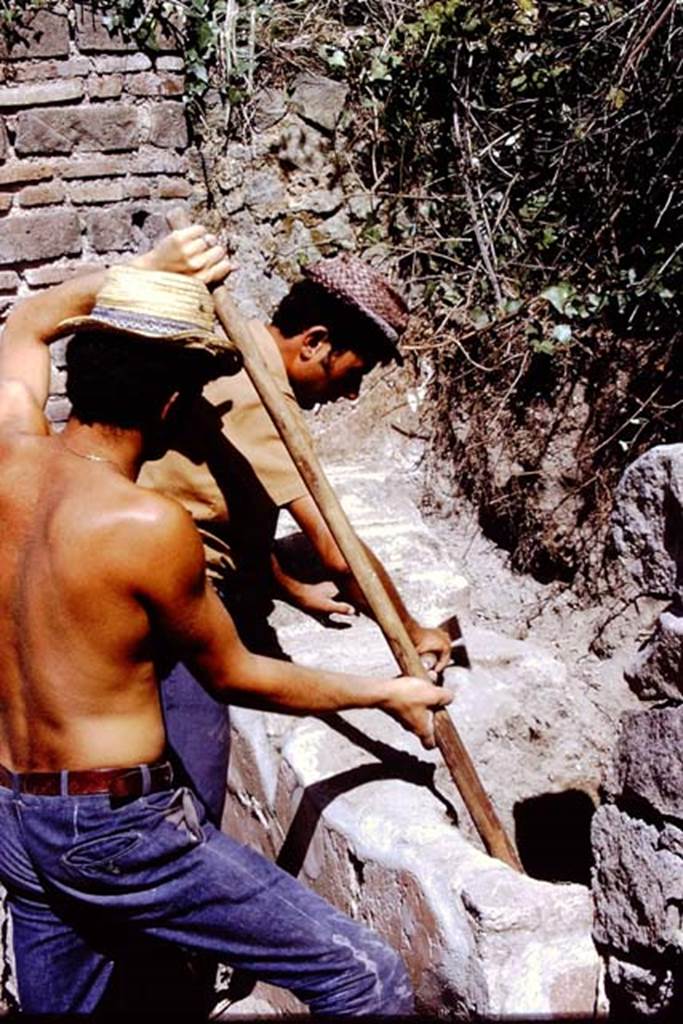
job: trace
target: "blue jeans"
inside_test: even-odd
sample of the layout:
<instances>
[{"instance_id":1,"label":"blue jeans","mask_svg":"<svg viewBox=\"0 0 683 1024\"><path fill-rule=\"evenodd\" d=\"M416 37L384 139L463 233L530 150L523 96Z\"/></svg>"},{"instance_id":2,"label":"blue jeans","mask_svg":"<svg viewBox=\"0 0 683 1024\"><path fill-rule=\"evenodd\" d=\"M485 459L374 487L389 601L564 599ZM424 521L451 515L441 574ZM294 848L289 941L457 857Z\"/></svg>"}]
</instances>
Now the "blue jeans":
<instances>
[{"instance_id":1,"label":"blue jeans","mask_svg":"<svg viewBox=\"0 0 683 1024\"><path fill-rule=\"evenodd\" d=\"M212 823L220 828L225 800L230 744L229 708L212 697L191 674L182 663L178 663L159 685L167 739L182 779L200 798Z\"/></svg>"},{"instance_id":2,"label":"blue jeans","mask_svg":"<svg viewBox=\"0 0 683 1024\"><path fill-rule=\"evenodd\" d=\"M232 840L207 821L202 805L185 786L116 803L107 795L69 796L33 796L0 787L0 879L6 888L13 926L18 988L24 1013L88 1013L96 1009L119 955L140 935L205 951L270 983L292 990L314 1013L327 1015L404 1014L412 1011L411 987L401 959L372 932L347 917L256 852Z\"/></svg>"}]
</instances>

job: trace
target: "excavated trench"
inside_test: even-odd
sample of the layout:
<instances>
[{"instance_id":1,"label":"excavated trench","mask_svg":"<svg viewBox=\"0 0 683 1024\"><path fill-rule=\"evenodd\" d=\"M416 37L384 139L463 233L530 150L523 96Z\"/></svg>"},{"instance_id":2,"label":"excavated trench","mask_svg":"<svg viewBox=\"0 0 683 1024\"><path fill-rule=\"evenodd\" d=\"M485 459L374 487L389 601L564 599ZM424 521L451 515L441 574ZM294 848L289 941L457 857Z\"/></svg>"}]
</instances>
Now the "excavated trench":
<instances>
[{"instance_id":1,"label":"excavated trench","mask_svg":"<svg viewBox=\"0 0 683 1024\"><path fill-rule=\"evenodd\" d=\"M439 1017L589 1016L602 1006L600 961L592 940L590 825L611 758L621 711L637 704L621 679L620 638L636 629L617 597L609 607L581 608L569 588L511 574L504 553L484 537L471 510L455 505L447 519L424 518L419 508L425 441L390 428L400 421L401 399L390 377L373 388L371 401L325 413L316 430L328 473L358 533L379 554L417 618L431 624L459 614L473 669L448 668L445 681L456 693L450 712L509 836L514 837L526 874L520 876L487 855L439 753L425 753L416 741L379 712L350 712L321 721L236 711L226 826L287 867L339 906L377 928L403 953L416 982L419 1010ZM297 662L371 674L393 673L394 665L378 628L367 620L355 619L329 628L279 604L271 619L283 648ZM259 987L249 1000L225 1004L225 1014L299 1009L281 994ZM312 571L310 557L292 522L281 523L280 553L294 569ZM588 649L597 633L614 656L600 659Z\"/></svg>"}]
</instances>

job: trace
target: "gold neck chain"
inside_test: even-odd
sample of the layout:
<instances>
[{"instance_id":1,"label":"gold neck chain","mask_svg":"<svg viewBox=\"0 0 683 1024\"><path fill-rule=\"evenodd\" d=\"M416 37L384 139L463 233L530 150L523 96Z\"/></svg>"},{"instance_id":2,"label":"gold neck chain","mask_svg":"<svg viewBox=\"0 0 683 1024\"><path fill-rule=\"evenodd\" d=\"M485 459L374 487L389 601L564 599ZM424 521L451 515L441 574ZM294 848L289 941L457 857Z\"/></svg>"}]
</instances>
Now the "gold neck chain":
<instances>
[{"instance_id":1,"label":"gold neck chain","mask_svg":"<svg viewBox=\"0 0 683 1024\"><path fill-rule=\"evenodd\" d=\"M118 472L123 473L123 471L119 465L112 459L96 453L86 453L77 451L74 449L64 441L62 441L63 447L75 456L89 461L108 464L114 467Z\"/></svg>"}]
</instances>

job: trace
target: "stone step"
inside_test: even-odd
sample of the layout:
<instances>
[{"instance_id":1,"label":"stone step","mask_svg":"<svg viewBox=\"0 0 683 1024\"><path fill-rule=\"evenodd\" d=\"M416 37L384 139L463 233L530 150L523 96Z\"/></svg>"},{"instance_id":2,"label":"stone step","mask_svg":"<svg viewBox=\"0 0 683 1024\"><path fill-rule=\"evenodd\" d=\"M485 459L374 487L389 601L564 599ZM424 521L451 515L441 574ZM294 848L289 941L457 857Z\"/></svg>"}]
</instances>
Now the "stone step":
<instances>
[{"instance_id":1,"label":"stone step","mask_svg":"<svg viewBox=\"0 0 683 1024\"><path fill-rule=\"evenodd\" d=\"M592 1013L598 974L598 959L590 937L592 907L587 887L577 884L558 885L523 876L487 856L438 751L426 752L417 740L380 711L352 711L323 720L237 710L233 713L233 746L226 827L274 859L284 854L288 868L341 908L379 930L404 956L414 977L421 1012L488 1016ZM467 614L468 585L448 549L423 522L407 481L388 480L383 466L345 463L327 471L357 531L390 570L412 611L421 621L435 623L458 611L463 621L472 670L448 669L445 680L457 696L449 711L510 834L514 834L516 808L548 791L589 790L596 771L581 737L590 731L588 700L568 686L566 668L550 653L537 645L507 639L469 624ZM280 605L271 620L287 653L298 663L363 674L392 677L396 666L379 628L365 617L339 621L334 629ZM293 525L282 522L279 537L295 544Z\"/></svg>"},{"instance_id":2,"label":"stone step","mask_svg":"<svg viewBox=\"0 0 683 1024\"><path fill-rule=\"evenodd\" d=\"M420 621L433 626L454 614L463 614L468 607L469 585L447 548L426 525L411 495L409 485L401 478L365 464L342 463L326 467L326 473L353 527L364 542L373 550L392 577L411 612ZM296 523L286 513L281 515L277 534L281 550L290 553L292 568L311 558L310 550L304 546L301 554L297 556L295 549L300 537Z\"/></svg>"}]
</instances>

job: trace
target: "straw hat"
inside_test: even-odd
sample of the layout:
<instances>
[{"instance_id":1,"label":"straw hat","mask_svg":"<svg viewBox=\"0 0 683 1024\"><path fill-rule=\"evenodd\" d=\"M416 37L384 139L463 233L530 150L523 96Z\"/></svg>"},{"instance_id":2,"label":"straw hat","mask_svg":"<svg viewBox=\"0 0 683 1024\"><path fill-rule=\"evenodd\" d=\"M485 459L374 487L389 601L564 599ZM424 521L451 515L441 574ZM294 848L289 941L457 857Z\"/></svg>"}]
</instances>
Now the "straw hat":
<instances>
[{"instance_id":1,"label":"straw hat","mask_svg":"<svg viewBox=\"0 0 683 1024\"><path fill-rule=\"evenodd\" d=\"M190 348L199 348L218 354L235 351L234 343L214 333L214 306L212 297L204 283L188 275L138 269L130 266L115 266L106 271L104 282L96 298L96 304L89 315L68 318L60 322L55 332L55 337L84 330L111 332L128 336L173 343Z\"/></svg>"},{"instance_id":2,"label":"straw hat","mask_svg":"<svg viewBox=\"0 0 683 1024\"><path fill-rule=\"evenodd\" d=\"M354 255L343 254L333 258L323 260L303 269L304 275L370 320L378 330L386 345L389 355L400 363L404 360L397 346L399 338L408 325L409 309L404 299L381 273Z\"/></svg>"}]
</instances>

